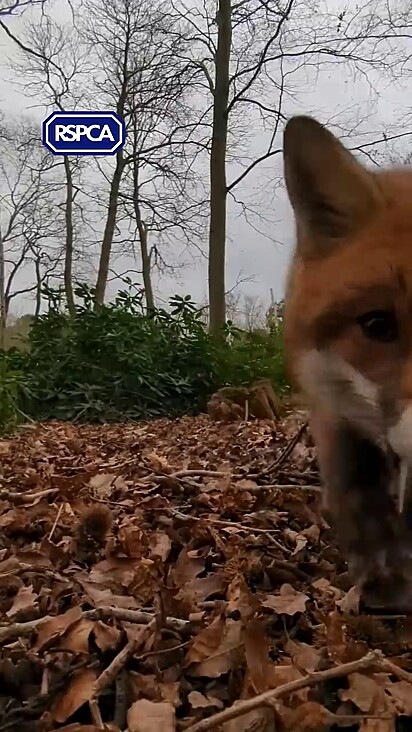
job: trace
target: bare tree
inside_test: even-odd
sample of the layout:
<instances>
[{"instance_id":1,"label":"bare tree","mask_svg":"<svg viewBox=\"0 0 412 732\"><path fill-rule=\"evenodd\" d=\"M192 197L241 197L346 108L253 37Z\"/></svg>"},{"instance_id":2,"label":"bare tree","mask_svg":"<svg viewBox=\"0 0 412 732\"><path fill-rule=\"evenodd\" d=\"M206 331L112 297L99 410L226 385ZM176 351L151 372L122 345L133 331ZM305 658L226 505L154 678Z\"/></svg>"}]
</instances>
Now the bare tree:
<instances>
[{"instance_id":1,"label":"bare tree","mask_svg":"<svg viewBox=\"0 0 412 732\"><path fill-rule=\"evenodd\" d=\"M89 44L90 57L95 56L94 86L100 103L115 109L125 121L127 129L127 145L117 152L114 164L110 169L106 161L101 167L108 183L109 192L95 292L96 305L103 303L115 236L125 216L133 219L139 248L148 310L153 310L154 304L151 270L156 257L160 256L157 246L161 237L172 231L188 232L199 202L184 202L185 188L190 178L190 164L188 160L191 133L195 126L188 118L189 108L185 101L194 69L181 59L185 42L184 34L170 31L170 14L165 14L164 3L135 0L86 0L82 31ZM149 240L152 233L156 235L157 243ZM123 204L119 212L119 203Z\"/></svg>"},{"instance_id":2,"label":"bare tree","mask_svg":"<svg viewBox=\"0 0 412 732\"><path fill-rule=\"evenodd\" d=\"M56 186L54 178L54 165L37 138L36 129L30 122L9 123L5 127L7 134L0 139L0 297L2 333L4 331L12 300L21 295L36 292L37 301L43 283L60 265L63 252L59 240L64 229L63 218L56 209ZM30 274L34 270L35 282Z\"/></svg>"},{"instance_id":3,"label":"bare tree","mask_svg":"<svg viewBox=\"0 0 412 732\"><path fill-rule=\"evenodd\" d=\"M21 13L28 8L38 6L42 7L47 0L14 0L14 2L10 2L7 0L0 0L0 18L8 16L13 16L17 15Z\"/></svg>"},{"instance_id":4,"label":"bare tree","mask_svg":"<svg viewBox=\"0 0 412 732\"><path fill-rule=\"evenodd\" d=\"M21 60L14 66L23 78L22 85L26 95L40 99L46 107L62 110L75 107L82 104L85 93L81 91L86 69L86 52L80 43L76 31L71 27L61 26L44 13L40 23L33 22L26 27L24 41L13 36L21 52ZM75 254L75 237L76 199L81 189L81 173L87 163L77 157L64 156L55 160L55 165L64 169L65 193L64 209L65 213L64 286L68 309L71 315L76 311L73 291L73 265Z\"/></svg>"},{"instance_id":5,"label":"bare tree","mask_svg":"<svg viewBox=\"0 0 412 732\"><path fill-rule=\"evenodd\" d=\"M209 120L211 128L209 258L209 288L210 330L218 334L225 320L225 274L227 206L229 193L236 202L235 190L256 168L281 151L279 134L285 118L293 107L302 79L307 86L307 74L320 73L323 67L328 70L330 63L345 65L348 73L358 73L370 77L378 72L395 76L407 73L406 63L411 51L406 46L410 37L411 8L366 0L363 4L337 11L331 6L299 0L217 0L217 11L214 0L190 3L185 0L171 0L176 14L191 24L192 60L199 70L204 103L201 113L202 133L205 119ZM253 130L254 150L250 144L252 137L249 130ZM258 136L261 140L260 147L256 143Z\"/></svg>"}]
</instances>

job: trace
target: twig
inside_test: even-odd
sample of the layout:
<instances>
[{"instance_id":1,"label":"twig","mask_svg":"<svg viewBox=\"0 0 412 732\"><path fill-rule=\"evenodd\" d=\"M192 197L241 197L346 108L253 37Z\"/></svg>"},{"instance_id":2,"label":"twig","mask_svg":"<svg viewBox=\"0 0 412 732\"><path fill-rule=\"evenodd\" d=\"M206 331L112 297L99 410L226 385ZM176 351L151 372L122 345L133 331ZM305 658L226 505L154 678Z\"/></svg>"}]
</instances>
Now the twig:
<instances>
[{"instance_id":1,"label":"twig","mask_svg":"<svg viewBox=\"0 0 412 732\"><path fill-rule=\"evenodd\" d=\"M292 490L322 493L323 489L318 485L310 485L288 484L269 484L267 485L258 486L260 490L266 489L269 490L281 490L290 491Z\"/></svg>"},{"instance_id":2,"label":"twig","mask_svg":"<svg viewBox=\"0 0 412 732\"><path fill-rule=\"evenodd\" d=\"M396 664L386 659L383 659L381 665L382 669L387 671L389 673L396 676L400 679L405 681L412 685L412 673L408 672L400 667Z\"/></svg>"},{"instance_id":3,"label":"twig","mask_svg":"<svg viewBox=\"0 0 412 732\"><path fill-rule=\"evenodd\" d=\"M43 498L56 493L59 490L56 488L48 489L34 493L22 493L4 490L0 490L0 500L9 500L18 503L24 503Z\"/></svg>"},{"instance_id":4,"label":"twig","mask_svg":"<svg viewBox=\"0 0 412 732\"><path fill-rule=\"evenodd\" d=\"M49 535L48 537L48 541L51 541L52 538L57 525L59 520L64 506L64 502L62 502L59 507L55 520Z\"/></svg>"},{"instance_id":5,"label":"twig","mask_svg":"<svg viewBox=\"0 0 412 732\"><path fill-rule=\"evenodd\" d=\"M106 606L99 608L88 610L83 612L83 617L94 620L112 618L139 624L149 624L153 619L153 613ZM26 637L29 635L45 622L51 620L53 616L49 615L29 621L0 626L0 644L12 639ZM189 628L194 626L189 621L167 616L164 627L178 633L185 631Z\"/></svg>"},{"instance_id":6,"label":"twig","mask_svg":"<svg viewBox=\"0 0 412 732\"><path fill-rule=\"evenodd\" d=\"M93 698L89 700L89 707L93 723L96 727L100 729L104 729L103 721L98 703L96 699Z\"/></svg>"},{"instance_id":7,"label":"twig","mask_svg":"<svg viewBox=\"0 0 412 732\"><path fill-rule=\"evenodd\" d=\"M382 663L383 655L381 651L375 650L368 653L359 660L339 665L329 669L311 674L304 677L284 684L258 695L251 699L243 700L228 708L196 723L186 728L192 732L205 732L245 714L258 707L270 704L276 699L286 696L305 687L312 687L319 683L329 679L345 676L374 665Z\"/></svg>"},{"instance_id":8,"label":"twig","mask_svg":"<svg viewBox=\"0 0 412 732\"><path fill-rule=\"evenodd\" d=\"M258 479L270 473L279 471L279 470L291 454L305 432L308 426L308 422L305 422L290 440L280 455L267 467L258 473L247 476L252 479Z\"/></svg>"},{"instance_id":9,"label":"twig","mask_svg":"<svg viewBox=\"0 0 412 732\"><path fill-rule=\"evenodd\" d=\"M136 636L129 641L97 679L94 685L94 689L92 699L96 699L102 692L106 688L112 684L118 674L124 667L131 656L133 656L138 647L145 641L150 633L156 626L156 617L152 617L151 621L145 627L140 630Z\"/></svg>"},{"instance_id":10,"label":"twig","mask_svg":"<svg viewBox=\"0 0 412 732\"><path fill-rule=\"evenodd\" d=\"M177 518L198 522L202 521L213 524L214 526L231 527L236 528L241 531L251 534L254 533L266 535L270 540L270 541L284 552L290 551L277 540L273 535L273 533L278 533L280 529L272 529L256 528L252 526L246 526L237 522L227 521L210 517L198 517L183 513L170 507L166 509Z\"/></svg>"}]
</instances>

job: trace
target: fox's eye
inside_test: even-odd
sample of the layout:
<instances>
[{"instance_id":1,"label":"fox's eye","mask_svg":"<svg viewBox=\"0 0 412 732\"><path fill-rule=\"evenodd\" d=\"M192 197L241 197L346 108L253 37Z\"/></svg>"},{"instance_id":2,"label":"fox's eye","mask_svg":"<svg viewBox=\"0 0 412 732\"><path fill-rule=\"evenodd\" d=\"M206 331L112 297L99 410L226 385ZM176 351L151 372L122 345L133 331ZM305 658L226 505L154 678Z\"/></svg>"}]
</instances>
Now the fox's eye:
<instances>
[{"instance_id":1,"label":"fox's eye","mask_svg":"<svg viewBox=\"0 0 412 732\"><path fill-rule=\"evenodd\" d=\"M357 321L362 330L364 335L369 339L383 343L390 343L396 340L398 336L398 330L396 316L393 311L376 310L367 313L359 317Z\"/></svg>"}]
</instances>

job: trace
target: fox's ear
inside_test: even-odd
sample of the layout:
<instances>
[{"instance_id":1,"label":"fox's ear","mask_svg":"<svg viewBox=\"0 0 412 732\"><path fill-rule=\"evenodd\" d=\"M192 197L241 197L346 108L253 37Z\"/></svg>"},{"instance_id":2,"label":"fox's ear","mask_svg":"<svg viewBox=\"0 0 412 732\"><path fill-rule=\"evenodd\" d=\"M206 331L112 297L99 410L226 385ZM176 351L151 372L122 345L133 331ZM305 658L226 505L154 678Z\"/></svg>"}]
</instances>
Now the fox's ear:
<instances>
[{"instance_id":1,"label":"fox's ear","mask_svg":"<svg viewBox=\"0 0 412 732\"><path fill-rule=\"evenodd\" d=\"M302 235L303 253L309 256L321 256L329 251L343 239L356 233L375 212L382 200L376 176L363 167L332 133L311 117L297 116L290 119L285 128L284 135L284 171L286 185L290 201L294 210L298 230Z\"/></svg>"}]
</instances>

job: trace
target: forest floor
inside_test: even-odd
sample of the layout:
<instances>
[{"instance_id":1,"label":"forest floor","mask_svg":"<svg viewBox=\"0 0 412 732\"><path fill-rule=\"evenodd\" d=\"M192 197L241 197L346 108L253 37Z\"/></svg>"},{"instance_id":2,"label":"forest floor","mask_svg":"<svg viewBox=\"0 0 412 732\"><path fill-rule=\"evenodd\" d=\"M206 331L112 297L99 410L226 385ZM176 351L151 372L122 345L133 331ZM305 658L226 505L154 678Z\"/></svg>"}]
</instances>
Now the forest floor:
<instances>
[{"instance_id":1,"label":"forest floor","mask_svg":"<svg viewBox=\"0 0 412 732\"><path fill-rule=\"evenodd\" d=\"M266 422L212 423L207 416L102 426L51 423L26 426L10 439L0 439L0 732L98 732L170 732L186 730L193 732L325 732L331 730L374 732L412 730L412 619L407 616L368 616L361 609L357 591L351 585L330 528L320 513L320 491L314 453L302 414L297 413L277 424Z\"/></svg>"}]
</instances>

